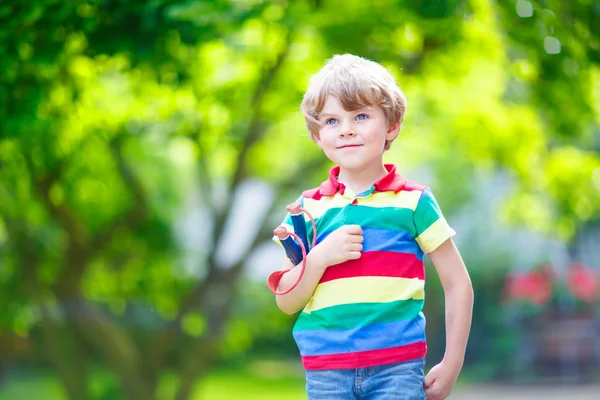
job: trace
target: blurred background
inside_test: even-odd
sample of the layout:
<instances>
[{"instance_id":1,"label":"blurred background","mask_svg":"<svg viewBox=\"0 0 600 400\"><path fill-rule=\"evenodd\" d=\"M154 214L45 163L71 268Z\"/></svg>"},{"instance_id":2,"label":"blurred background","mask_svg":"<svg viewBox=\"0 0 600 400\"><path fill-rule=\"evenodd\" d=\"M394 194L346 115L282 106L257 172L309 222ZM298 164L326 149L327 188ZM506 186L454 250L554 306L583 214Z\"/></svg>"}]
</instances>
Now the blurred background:
<instances>
[{"instance_id":1,"label":"blurred background","mask_svg":"<svg viewBox=\"0 0 600 400\"><path fill-rule=\"evenodd\" d=\"M270 241L271 234L301 190L319 185L331 165L307 135L299 105L309 79L332 55L348 52L376 60L389 68L408 97L409 106L401 133L386 156L406 177L430 185L457 234L456 241L470 271L476 294L473 326L463 371L452 399L593 399L600 391L600 0L215 0L4 0L0 5L0 389L0 400L17 399L246 399L305 399L303 370L290 332L296 317L279 312L264 279L281 264L282 251ZM444 349L443 292L430 265L427 298L428 369L441 359Z\"/></svg>"}]
</instances>

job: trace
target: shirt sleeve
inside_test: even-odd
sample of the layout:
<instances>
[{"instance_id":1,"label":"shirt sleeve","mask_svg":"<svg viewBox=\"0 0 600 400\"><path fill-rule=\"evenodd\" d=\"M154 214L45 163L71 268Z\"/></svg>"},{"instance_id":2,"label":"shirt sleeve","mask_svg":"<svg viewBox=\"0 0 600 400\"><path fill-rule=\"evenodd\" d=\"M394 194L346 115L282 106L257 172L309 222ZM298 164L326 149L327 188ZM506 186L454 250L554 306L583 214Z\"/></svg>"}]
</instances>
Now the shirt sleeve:
<instances>
[{"instance_id":1,"label":"shirt sleeve","mask_svg":"<svg viewBox=\"0 0 600 400\"><path fill-rule=\"evenodd\" d=\"M447 223L438 204L429 188L425 188L422 193L414 213L414 223L416 230L416 240L421 249L424 253L430 253L436 249L449 238L453 237L456 233Z\"/></svg>"}]
</instances>

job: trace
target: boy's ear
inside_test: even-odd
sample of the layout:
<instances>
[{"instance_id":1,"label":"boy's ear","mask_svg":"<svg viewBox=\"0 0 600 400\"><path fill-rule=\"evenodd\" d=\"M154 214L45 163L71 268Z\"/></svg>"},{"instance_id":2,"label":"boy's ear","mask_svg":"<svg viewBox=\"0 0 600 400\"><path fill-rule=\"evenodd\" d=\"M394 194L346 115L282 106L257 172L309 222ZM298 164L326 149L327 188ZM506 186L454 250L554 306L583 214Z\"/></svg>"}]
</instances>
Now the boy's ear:
<instances>
[{"instance_id":1,"label":"boy's ear","mask_svg":"<svg viewBox=\"0 0 600 400\"><path fill-rule=\"evenodd\" d=\"M312 140L317 144L320 149L321 147L321 142L320 138L313 135L311 135Z\"/></svg>"},{"instance_id":2,"label":"boy's ear","mask_svg":"<svg viewBox=\"0 0 600 400\"><path fill-rule=\"evenodd\" d=\"M393 141L397 136L398 135L401 124L401 122L399 121L395 123L390 125L386 133L386 140L391 141Z\"/></svg>"},{"instance_id":3,"label":"boy's ear","mask_svg":"<svg viewBox=\"0 0 600 400\"><path fill-rule=\"evenodd\" d=\"M310 135L312 140L318 145L318 147L322 149L320 136L319 135L315 135L311 133Z\"/></svg>"}]
</instances>

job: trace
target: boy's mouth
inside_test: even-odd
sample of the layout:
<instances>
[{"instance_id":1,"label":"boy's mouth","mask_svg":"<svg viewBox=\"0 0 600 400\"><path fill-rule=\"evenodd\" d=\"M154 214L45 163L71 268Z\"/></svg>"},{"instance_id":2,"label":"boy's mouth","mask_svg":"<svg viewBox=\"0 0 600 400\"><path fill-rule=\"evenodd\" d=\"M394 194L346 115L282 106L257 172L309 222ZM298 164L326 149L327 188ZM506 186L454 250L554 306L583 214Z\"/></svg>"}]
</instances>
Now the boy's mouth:
<instances>
[{"instance_id":1,"label":"boy's mouth","mask_svg":"<svg viewBox=\"0 0 600 400\"><path fill-rule=\"evenodd\" d=\"M347 144L349 145L344 145L336 147L339 149L355 147L359 147L363 145L360 144Z\"/></svg>"}]
</instances>

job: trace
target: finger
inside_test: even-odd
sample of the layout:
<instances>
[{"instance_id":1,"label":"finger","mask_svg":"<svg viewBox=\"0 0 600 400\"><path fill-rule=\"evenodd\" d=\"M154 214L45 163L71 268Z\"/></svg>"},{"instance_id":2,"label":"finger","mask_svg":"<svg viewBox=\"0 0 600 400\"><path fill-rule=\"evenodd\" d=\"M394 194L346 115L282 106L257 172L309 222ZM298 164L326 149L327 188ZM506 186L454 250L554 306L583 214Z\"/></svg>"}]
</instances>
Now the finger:
<instances>
[{"instance_id":1,"label":"finger","mask_svg":"<svg viewBox=\"0 0 600 400\"><path fill-rule=\"evenodd\" d=\"M360 258L362 253L358 251L351 251L349 254L349 260L353 260L358 259Z\"/></svg>"},{"instance_id":2,"label":"finger","mask_svg":"<svg viewBox=\"0 0 600 400\"><path fill-rule=\"evenodd\" d=\"M438 391L430 387L431 388L425 388L425 394L427 399L430 400L434 400L439 398L440 397Z\"/></svg>"},{"instance_id":3,"label":"finger","mask_svg":"<svg viewBox=\"0 0 600 400\"><path fill-rule=\"evenodd\" d=\"M353 251L358 251L358 252L362 251L363 247L362 244L357 243L353 243L351 246L350 250Z\"/></svg>"},{"instance_id":4,"label":"finger","mask_svg":"<svg viewBox=\"0 0 600 400\"><path fill-rule=\"evenodd\" d=\"M351 235L351 237L350 238L353 243L362 243L364 240L364 236L362 235Z\"/></svg>"},{"instance_id":5,"label":"finger","mask_svg":"<svg viewBox=\"0 0 600 400\"><path fill-rule=\"evenodd\" d=\"M346 231L351 234L358 235L362 234L362 229L360 225L346 225Z\"/></svg>"},{"instance_id":6,"label":"finger","mask_svg":"<svg viewBox=\"0 0 600 400\"><path fill-rule=\"evenodd\" d=\"M427 388L431 387L434 383L436 379L436 377L432 374L430 373L426 375L424 379L424 386Z\"/></svg>"}]
</instances>

